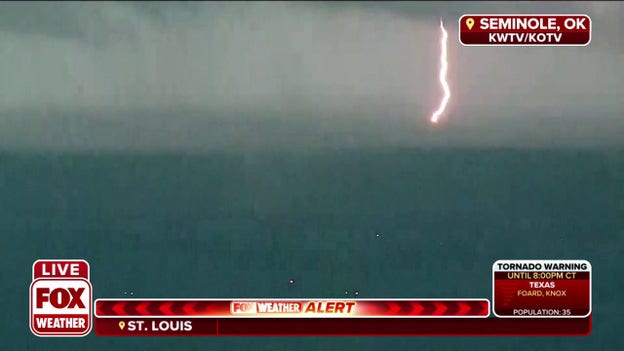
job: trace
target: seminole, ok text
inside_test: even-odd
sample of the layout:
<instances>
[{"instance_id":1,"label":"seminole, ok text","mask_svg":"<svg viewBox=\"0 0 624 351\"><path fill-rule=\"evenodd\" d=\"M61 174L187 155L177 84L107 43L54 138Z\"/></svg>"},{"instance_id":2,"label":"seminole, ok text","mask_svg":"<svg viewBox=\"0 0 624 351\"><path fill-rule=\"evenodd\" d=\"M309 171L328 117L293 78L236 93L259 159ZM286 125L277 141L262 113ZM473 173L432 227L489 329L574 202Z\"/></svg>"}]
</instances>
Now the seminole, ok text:
<instances>
[{"instance_id":1,"label":"seminole, ok text","mask_svg":"<svg viewBox=\"0 0 624 351\"><path fill-rule=\"evenodd\" d=\"M550 17L504 17L502 18L481 18L479 21L479 28L483 30L492 30L493 32L488 33L488 40L490 44L504 43L507 44L536 44L540 43L551 44L560 44L563 36L562 30L566 31L577 30L587 30L587 18L566 18L558 22L556 18Z\"/></svg>"}]
</instances>

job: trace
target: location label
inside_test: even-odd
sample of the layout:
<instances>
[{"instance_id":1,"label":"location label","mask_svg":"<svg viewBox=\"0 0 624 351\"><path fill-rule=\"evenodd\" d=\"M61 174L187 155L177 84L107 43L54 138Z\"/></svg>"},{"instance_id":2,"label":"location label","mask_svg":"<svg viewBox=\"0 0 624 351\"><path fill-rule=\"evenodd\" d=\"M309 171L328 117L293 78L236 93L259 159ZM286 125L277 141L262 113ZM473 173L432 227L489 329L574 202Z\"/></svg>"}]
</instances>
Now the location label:
<instances>
[{"instance_id":1,"label":"location label","mask_svg":"<svg viewBox=\"0 0 624 351\"><path fill-rule=\"evenodd\" d=\"M469 14L459 18L459 42L465 46L587 46L591 40L592 22L590 16L583 14L551 15L530 15L526 14L518 15Z\"/></svg>"}]
</instances>

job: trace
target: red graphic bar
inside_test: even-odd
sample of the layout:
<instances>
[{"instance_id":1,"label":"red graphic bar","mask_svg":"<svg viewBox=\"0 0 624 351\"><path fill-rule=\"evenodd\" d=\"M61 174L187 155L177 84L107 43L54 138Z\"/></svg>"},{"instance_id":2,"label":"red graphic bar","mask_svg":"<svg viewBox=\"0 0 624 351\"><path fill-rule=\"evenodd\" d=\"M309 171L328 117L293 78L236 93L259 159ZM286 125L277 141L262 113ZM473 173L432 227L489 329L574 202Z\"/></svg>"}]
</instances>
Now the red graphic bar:
<instances>
[{"instance_id":1,"label":"red graphic bar","mask_svg":"<svg viewBox=\"0 0 624 351\"><path fill-rule=\"evenodd\" d=\"M524 313L516 310L524 311L527 313L533 313L541 311L544 313L550 313L556 316L586 316L592 311L589 303L590 287L588 280L553 280L542 283L554 287L551 289L534 289L530 285L536 286L543 281L523 280L496 280L495 282L495 311L500 316L515 316L519 313Z\"/></svg>"},{"instance_id":2,"label":"red graphic bar","mask_svg":"<svg viewBox=\"0 0 624 351\"><path fill-rule=\"evenodd\" d=\"M80 259L68 259L64 260L48 259L39 259L34 262L32 267L33 275L33 281L40 278L72 278L70 279L79 278L89 280L89 274L90 268L87 261Z\"/></svg>"},{"instance_id":3,"label":"red graphic bar","mask_svg":"<svg viewBox=\"0 0 624 351\"><path fill-rule=\"evenodd\" d=\"M591 334L592 326L591 316L586 318L526 319L479 318L475 319L457 318L98 318L94 317L94 330L97 336L586 336Z\"/></svg>"},{"instance_id":4,"label":"red graphic bar","mask_svg":"<svg viewBox=\"0 0 624 351\"><path fill-rule=\"evenodd\" d=\"M591 266L589 262L581 260L499 260L493 264L493 313L496 317L519 318L585 318L591 314Z\"/></svg>"},{"instance_id":5,"label":"red graphic bar","mask_svg":"<svg viewBox=\"0 0 624 351\"><path fill-rule=\"evenodd\" d=\"M468 46L586 46L591 42L592 19L588 15L582 14L552 15L547 14L531 15L503 15L469 14L462 16L459 20L459 39L462 44Z\"/></svg>"},{"instance_id":6,"label":"red graphic bar","mask_svg":"<svg viewBox=\"0 0 624 351\"><path fill-rule=\"evenodd\" d=\"M202 317L225 318L343 318L422 318L430 317L447 318L485 318L489 316L490 306L488 299L419 299L415 300L399 299L357 299L353 300L343 299L206 299L99 299L95 303L95 315L100 318L117 317L186 317L193 318Z\"/></svg>"}]
</instances>

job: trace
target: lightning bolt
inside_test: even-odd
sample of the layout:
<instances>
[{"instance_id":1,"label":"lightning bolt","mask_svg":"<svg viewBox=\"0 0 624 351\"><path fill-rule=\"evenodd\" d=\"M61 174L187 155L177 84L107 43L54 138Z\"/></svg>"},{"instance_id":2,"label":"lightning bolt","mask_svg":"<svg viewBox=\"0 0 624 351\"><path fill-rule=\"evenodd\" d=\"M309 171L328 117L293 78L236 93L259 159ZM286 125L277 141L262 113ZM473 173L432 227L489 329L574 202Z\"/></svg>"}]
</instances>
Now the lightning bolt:
<instances>
[{"instance_id":1,"label":"lightning bolt","mask_svg":"<svg viewBox=\"0 0 624 351\"><path fill-rule=\"evenodd\" d=\"M444 93L444 95L437 110L433 113L430 119L433 124L438 123L440 117L444 112L449 101L451 96L449 85L447 81L448 61L447 54L448 54L447 50L448 34L444 27L442 20L440 20L440 26L442 33L440 42L441 48L440 61L439 82L441 83Z\"/></svg>"}]
</instances>

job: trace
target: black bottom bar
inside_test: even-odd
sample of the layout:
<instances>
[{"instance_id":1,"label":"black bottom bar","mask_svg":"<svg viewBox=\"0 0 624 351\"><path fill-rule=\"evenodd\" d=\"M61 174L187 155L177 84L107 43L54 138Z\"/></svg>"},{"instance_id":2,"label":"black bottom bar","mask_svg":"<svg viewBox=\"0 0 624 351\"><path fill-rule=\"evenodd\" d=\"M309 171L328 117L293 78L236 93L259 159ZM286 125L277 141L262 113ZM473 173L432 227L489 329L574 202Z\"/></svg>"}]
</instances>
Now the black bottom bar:
<instances>
[{"instance_id":1,"label":"black bottom bar","mask_svg":"<svg viewBox=\"0 0 624 351\"><path fill-rule=\"evenodd\" d=\"M97 335L104 336L349 336L500 336L588 336L591 332L591 316L587 318L526 318L518 319L496 318L456 318L311 318L307 319L299 318L171 318L94 318L94 330ZM143 321L141 328L137 328L137 321Z\"/></svg>"}]
</instances>

